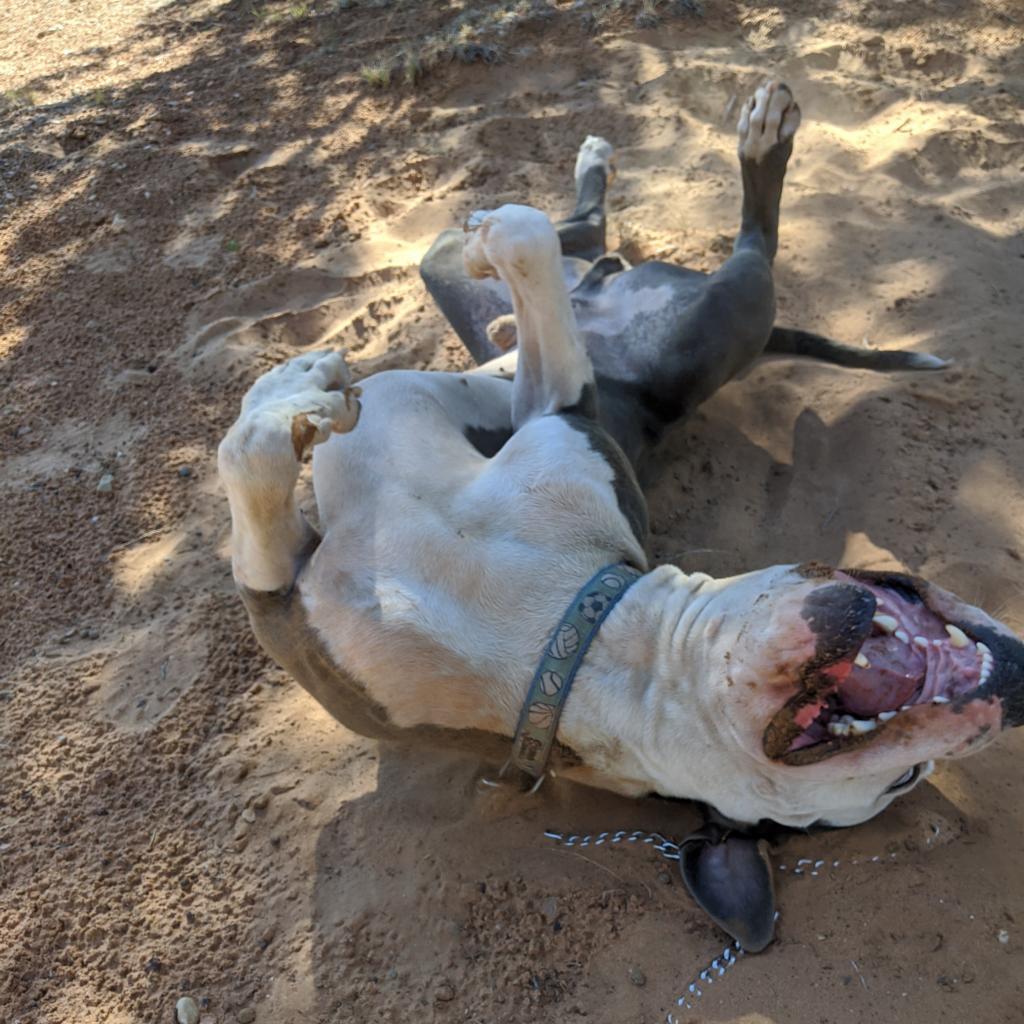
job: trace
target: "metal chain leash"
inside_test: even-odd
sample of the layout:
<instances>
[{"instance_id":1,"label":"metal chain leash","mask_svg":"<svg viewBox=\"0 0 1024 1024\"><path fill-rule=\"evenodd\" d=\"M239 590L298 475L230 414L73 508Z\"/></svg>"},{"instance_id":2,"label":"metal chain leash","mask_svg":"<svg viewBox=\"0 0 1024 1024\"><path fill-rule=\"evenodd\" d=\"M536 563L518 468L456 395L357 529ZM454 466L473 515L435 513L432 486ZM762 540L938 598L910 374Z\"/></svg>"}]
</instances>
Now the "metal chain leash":
<instances>
[{"instance_id":1,"label":"metal chain leash","mask_svg":"<svg viewBox=\"0 0 1024 1024\"><path fill-rule=\"evenodd\" d=\"M544 832L544 837L563 847L580 849L605 845L632 844L646 845L659 852L667 860L679 862L681 846L659 833L640 830L622 830L592 834L567 834L549 830ZM678 1007L693 1010L695 1001L703 997L703 988L720 978L747 953L737 939L711 961L688 986L686 991L675 1000ZM799 858L791 869L785 862L777 865L779 871L807 877L818 877L826 870L837 870L843 863L837 859L830 862L824 859ZM891 863L898 856L892 851L885 857L877 855L867 858L851 858L847 863L854 865L873 863ZM673 1013L669 1011L665 1024L680 1024Z\"/></svg>"},{"instance_id":2,"label":"metal chain leash","mask_svg":"<svg viewBox=\"0 0 1024 1024\"><path fill-rule=\"evenodd\" d=\"M634 843L649 845L662 854L665 859L675 861L680 859L680 846L657 832L619 830L615 832L602 832L596 835L585 835L567 834L550 831L545 831L544 836L562 846L583 848L607 844Z\"/></svg>"}]
</instances>

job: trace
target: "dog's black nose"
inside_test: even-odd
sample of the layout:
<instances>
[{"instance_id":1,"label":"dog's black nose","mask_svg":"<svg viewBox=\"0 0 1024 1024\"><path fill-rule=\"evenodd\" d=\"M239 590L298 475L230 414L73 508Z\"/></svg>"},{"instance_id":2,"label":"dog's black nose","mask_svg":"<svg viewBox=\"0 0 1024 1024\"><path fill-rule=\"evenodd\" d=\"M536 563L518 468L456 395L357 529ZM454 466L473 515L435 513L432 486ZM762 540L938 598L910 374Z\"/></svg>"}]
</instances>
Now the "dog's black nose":
<instances>
[{"instance_id":1,"label":"dog's black nose","mask_svg":"<svg viewBox=\"0 0 1024 1024\"><path fill-rule=\"evenodd\" d=\"M995 697L999 699L1002 706L1002 728L1012 728L1024 725L1024 645L1016 638L982 625L971 625L971 633L979 640L986 644L992 653L992 669L989 677L973 696L980 699Z\"/></svg>"}]
</instances>

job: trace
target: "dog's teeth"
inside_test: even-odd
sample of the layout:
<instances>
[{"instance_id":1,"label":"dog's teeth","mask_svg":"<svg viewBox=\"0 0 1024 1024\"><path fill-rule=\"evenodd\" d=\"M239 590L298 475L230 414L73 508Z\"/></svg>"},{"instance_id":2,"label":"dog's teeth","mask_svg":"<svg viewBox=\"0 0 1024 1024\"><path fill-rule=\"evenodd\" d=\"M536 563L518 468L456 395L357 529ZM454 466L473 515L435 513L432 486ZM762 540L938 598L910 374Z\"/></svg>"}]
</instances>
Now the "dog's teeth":
<instances>
[{"instance_id":1,"label":"dog's teeth","mask_svg":"<svg viewBox=\"0 0 1024 1024\"><path fill-rule=\"evenodd\" d=\"M994 658L989 648L982 643L978 643L977 647L981 655L981 667L979 681L979 686L987 682L994 668Z\"/></svg>"},{"instance_id":2,"label":"dog's teeth","mask_svg":"<svg viewBox=\"0 0 1024 1024\"><path fill-rule=\"evenodd\" d=\"M900 710L902 711L906 711L910 710L913 706L912 704L906 704L902 706L901 706Z\"/></svg>"},{"instance_id":3,"label":"dog's teeth","mask_svg":"<svg viewBox=\"0 0 1024 1024\"><path fill-rule=\"evenodd\" d=\"M862 735L874 730L878 724L873 720L853 719L850 725L850 731L855 735Z\"/></svg>"},{"instance_id":4,"label":"dog's teeth","mask_svg":"<svg viewBox=\"0 0 1024 1024\"><path fill-rule=\"evenodd\" d=\"M879 713L877 717L879 721L886 722L897 716L898 712L894 711L885 711L880 713Z\"/></svg>"},{"instance_id":5,"label":"dog's teeth","mask_svg":"<svg viewBox=\"0 0 1024 1024\"><path fill-rule=\"evenodd\" d=\"M870 667L870 663L867 657L861 652L859 652L854 660L856 666L866 669Z\"/></svg>"},{"instance_id":6,"label":"dog's teeth","mask_svg":"<svg viewBox=\"0 0 1024 1024\"><path fill-rule=\"evenodd\" d=\"M828 730L831 735L837 737L844 737L849 734L850 728L847 723L834 720L829 722L828 726Z\"/></svg>"},{"instance_id":7,"label":"dog's teeth","mask_svg":"<svg viewBox=\"0 0 1024 1024\"><path fill-rule=\"evenodd\" d=\"M928 639L922 636L917 635L913 639L913 643L920 648L927 649L930 645Z\"/></svg>"},{"instance_id":8,"label":"dog's teeth","mask_svg":"<svg viewBox=\"0 0 1024 1024\"><path fill-rule=\"evenodd\" d=\"M945 629L950 638L950 642L954 648L962 649L968 646L970 641L966 634L958 627L952 624L946 624Z\"/></svg>"},{"instance_id":9,"label":"dog's teeth","mask_svg":"<svg viewBox=\"0 0 1024 1024\"><path fill-rule=\"evenodd\" d=\"M873 622L887 633L892 634L897 630L899 623L897 619L892 616L882 613L878 613L873 616Z\"/></svg>"},{"instance_id":10,"label":"dog's teeth","mask_svg":"<svg viewBox=\"0 0 1024 1024\"><path fill-rule=\"evenodd\" d=\"M979 653L983 655L987 653L987 654L991 655L991 651L989 647L984 643L980 641L976 643L976 648Z\"/></svg>"},{"instance_id":11,"label":"dog's teeth","mask_svg":"<svg viewBox=\"0 0 1024 1024\"><path fill-rule=\"evenodd\" d=\"M932 704L946 704L950 703L950 698L942 695L938 695L932 698Z\"/></svg>"},{"instance_id":12,"label":"dog's teeth","mask_svg":"<svg viewBox=\"0 0 1024 1024\"><path fill-rule=\"evenodd\" d=\"M896 629L894 633L895 637L902 642L909 645L910 641L909 634L905 631L901 629Z\"/></svg>"}]
</instances>

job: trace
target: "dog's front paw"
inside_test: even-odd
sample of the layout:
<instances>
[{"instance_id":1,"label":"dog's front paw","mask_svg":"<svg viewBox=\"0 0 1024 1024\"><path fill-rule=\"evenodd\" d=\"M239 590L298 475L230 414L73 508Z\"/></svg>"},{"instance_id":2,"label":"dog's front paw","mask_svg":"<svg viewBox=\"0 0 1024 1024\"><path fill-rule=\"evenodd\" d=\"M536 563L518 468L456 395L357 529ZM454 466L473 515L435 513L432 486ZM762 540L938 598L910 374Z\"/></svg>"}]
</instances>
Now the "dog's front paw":
<instances>
[{"instance_id":1,"label":"dog's front paw","mask_svg":"<svg viewBox=\"0 0 1024 1024\"><path fill-rule=\"evenodd\" d=\"M737 127L739 139L739 154L741 159L761 163L773 148L791 142L799 126L801 117L800 109L788 87L781 82L771 81L759 87L743 106Z\"/></svg>"},{"instance_id":2,"label":"dog's front paw","mask_svg":"<svg viewBox=\"0 0 1024 1024\"><path fill-rule=\"evenodd\" d=\"M258 483L271 491L290 492L298 476L299 464L316 445L326 440L331 434L348 432L355 427L359 416L359 389L351 386L348 370L341 352L323 351L299 356L275 368L257 380L244 399L240 416L221 444L218 455L221 472L240 482Z\"/></svg>"}]
</instances>

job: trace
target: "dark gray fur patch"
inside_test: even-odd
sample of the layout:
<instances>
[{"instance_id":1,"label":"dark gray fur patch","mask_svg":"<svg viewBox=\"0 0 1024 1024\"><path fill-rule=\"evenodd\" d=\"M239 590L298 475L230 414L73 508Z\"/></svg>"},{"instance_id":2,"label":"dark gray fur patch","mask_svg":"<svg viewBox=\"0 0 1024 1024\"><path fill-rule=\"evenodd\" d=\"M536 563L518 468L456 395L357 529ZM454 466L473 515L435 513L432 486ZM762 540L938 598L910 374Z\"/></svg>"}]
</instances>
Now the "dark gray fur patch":
<instances>
[{"instance_id":1,"label":"dark gray fur patch","mask_svg":"<svg viewBox=\"0 0 1024 1024\"><path fill-rule=\"evenodd\" d=\"M496 429L471 426L467 425L463 428L463 433L466 438L481 455L490 458L497 454L511 437L513 432L511 428Z\"/></svg>"},{"instance_id":2,"label":"dark gray fur patch","mask_svg":"<svg viewBox=\"0 0 1024 1024\"><path fill-rule=\"evenodd\" d=\"M597 387L593 382L584 384L577 400L573 405L567 406L560 410L560 414L578 415L596 421L598 417Z\"/></svg>"},{"instance_id":3,"label":"dark gray fur patch","mask_svg":"<svg viewBox=\"0 0 1024 1024\"><path fill-rule=\"evenodd\" d=\"M604 459L613 472L613 486L618 506L628 523L634 535L641 546L646 544L649 530L648 511L645 499L632 466L621 448L605 429L591 418L572 412L558 413L568 425L585 435L592 450Z\"/></svg>"}]
</instances>

